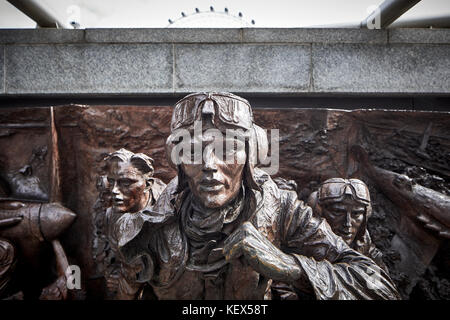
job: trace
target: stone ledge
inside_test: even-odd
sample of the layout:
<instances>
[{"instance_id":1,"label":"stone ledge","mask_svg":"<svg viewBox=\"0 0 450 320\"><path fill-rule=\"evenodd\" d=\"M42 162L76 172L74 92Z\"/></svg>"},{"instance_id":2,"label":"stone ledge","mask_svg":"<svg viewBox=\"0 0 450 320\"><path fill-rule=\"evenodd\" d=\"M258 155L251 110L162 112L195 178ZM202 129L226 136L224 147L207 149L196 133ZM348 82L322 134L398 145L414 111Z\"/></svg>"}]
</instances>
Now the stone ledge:
<instances>
[{"instance_id":1,"label":"stone ledge","mask_svg":"<svg viewBox=\"0 0 450 320\"><path fill-rule=\"evenodd\" d=\"M334 29L318 28L311 29L307 28L251 28L247 29L243 29L243 42L276 43L360 43L387 43L387 30L352 29L338 28Z\"/></svg>"},{"instance_id":2,"label":"stone ledge","mask_svg":"<svg viewBox=\"0 0 450 320\"><path fill-rule=\"evenodd\" d=\"M0 29L0 43L7 44L41 44L80 43L84 42L84 30L66 29Z\"/></svg>"},{"instance_id":3,"label":"stone ledge","mask_svg":"<svg viewBox=\"0 0 450 320\"><path fill-rule=\"evenodd\" d=\"M389 29L389 43L409 43L414 44L418 43L429 44L450 44L450 29L429 29L407 28L402 29Z\"/></svg>"},{"instance_id":4,"label":"stone ledge","mask_svg":"<svg viewBox=\"0 0 450 320\"><path fill-rule=\"evenodd\" d=\"M450 44L450 29L398 29L374 30L347 28L337 28L333 29L321 28L217 28L129 28L110 29L106 27L96 29L82 29L78 30L60 29L0 29L0 44L27 44L92 43L375 43L381 44L388 43L437 43Z\"/></svg>"},{"instance_id":5,"label":"stone ledge","mask_svg":"<svg viewBox=\"0 0 450 320\"><path fill-rule=\"evenodd\" d=\"M103 43L189 43L237 43L241 42L241 29L229 29L225 28L213 29L204 28L200 29L174 28L148 29L136 29L85 29L86 42Z\"/></svg>"}]
</instances>

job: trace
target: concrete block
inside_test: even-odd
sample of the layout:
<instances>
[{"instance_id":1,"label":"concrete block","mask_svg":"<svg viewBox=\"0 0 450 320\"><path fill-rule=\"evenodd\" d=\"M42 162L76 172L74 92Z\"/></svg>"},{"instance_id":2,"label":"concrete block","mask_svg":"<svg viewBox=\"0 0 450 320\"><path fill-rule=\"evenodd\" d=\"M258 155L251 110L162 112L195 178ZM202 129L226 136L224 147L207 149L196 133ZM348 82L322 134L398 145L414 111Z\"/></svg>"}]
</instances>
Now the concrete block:
<instances>
[{"instance_id":1,"label":"concrete block","mask_svg":"<svg viewBox=\"0 0 450 320\"><path fill-rule=\"evenodd\" d=\"M310 45L237 45L233 44L201 45L175 45L175 92L186 92L204 90L220 90L238 92L303 92L308 91L310 84Z\"/></svg>"},{"instance_id":2,"label":"concrete block","mask_svg":"<svg viewBox=\"0 0 450 320\"><path fill-rule=\"evenodd\" d=\"M86 82L84 63L84 47L77 45L8 45L6 48L5 66L6 70L6 94L23 94L64 93L89 92Z\"/></svg>"},{"instance_id":3,"label":"concrete block","mask_svg":"<svg viewBox=\"0 0 450 320\"><path fill-rule=\"evenodd\" d=\"M99 93L135 93L158 92L172 92L173 66L172 45L168 44L106 44L104 45L88 45L85 50L85 58L87 82L90 92Z\"/></svg>"},{"instance_id":4,"label":"concrete block","mask_svg":"<svg viewBox=\"0 0 450 320\"><path fill-rule=\"evenodd\" d=\"M25 44L44 43L53 44L66 43L64 44L73 43L82 43L84 40L84 30L57 29L52 29L0 29L0 43L9 44Z\"/></svg>"},{"instance_id":5,"label":"concrete block","mask_svg":"<svg viewBox=\"0 0 450 320\"><path fill-rule=\"evenodd\" d=\"M436 44L450 44L450 29L435 29L413 28L408 28L398 29L389 29L389 43L413 43Z\"/></svg>"},{"instance_id":6,"label":"concrete block","mask_svg":"<svg viewBox=\"0 0 450 320\"><path fill-rule=\"evenodd\" d=\"M358 93L448 93L450 86L450 46L440 45L365 45L361 44L335 45L313 45L312 55L313 67L313 87L315 92Z\"/></svg>"},{"instance_id":7,"label":"concrete block","mask_svg":"<svg viewBox=\"0 0 450 320\"><path fill-rule=\"evenodd\" d=\"M342 43L387 43L387 30L375 30L361 29L341 28L331 29L321 28L243 28L243 42L272 43Z\"/></svg>"},{"instance_id":8,"label":"concrete block","mask_svg":"<svg viewBox=\"0 0 450 320\"><path fill-rule=\"evenodd\" d=\"M91 42L102 43L106 42L111 43L193 43L218 43L241 42L241 30L236 28L232 29L224 28L201 28L197 29L189 28L183 28L143 29L136 28L132 29L86 29L86 41Z\"/></svg>"},{"instance_id":9,"label":"concrete block","mask_svg":"<svg viewBox=\"0 0 450 320\"><path fill-rule=\"evenodd\" d=\"M7 45L6 56L7 93L39 94L52 93L65 93L69 94L86 93L111 93L170 92L172 88L172 45L167 44L125 45L114 45L106 44L102 45Z\"/></svg>"}]
</instances>

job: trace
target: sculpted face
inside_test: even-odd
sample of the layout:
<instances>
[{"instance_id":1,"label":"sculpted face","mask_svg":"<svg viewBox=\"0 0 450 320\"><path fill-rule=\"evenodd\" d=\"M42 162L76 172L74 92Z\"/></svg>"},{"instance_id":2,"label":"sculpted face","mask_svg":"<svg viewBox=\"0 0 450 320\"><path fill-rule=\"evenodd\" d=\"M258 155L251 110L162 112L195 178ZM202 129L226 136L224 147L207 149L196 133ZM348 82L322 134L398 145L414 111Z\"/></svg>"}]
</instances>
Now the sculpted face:
<instances>
[{"instance_id":1,"label":"sculpted face","mask_svg":"<svg viewBox=\"0 0 450 320\"><path fill-rule=\"evenodd\" d=\"M115 160L110 162L108 169L107 177L109 189L111 190L112 204L114 209L118 212L124 213L127 212L137 212L143 209L147 204L149 197L149 192L145 178L141 172L130 163L122 161Z\"/></svg>"},{"instance_id":2,"label":"sculpted face","mask_svg":"<svg viewBox=\"0 0 450 320\"><path fill-rule=\"evenodd\" d=\"M332 202L325 205L323 209L323 215L332 228L333 232L342 237L349 246L354 240L364 220L364 217L366 206L358 202L347 196L341 201Z\"/></svg>"},{"instance_id":3,"label":"sculpted face","mask_svg":"<svg viewBox=\"0 0 450 320\"><path fill-rule=\"evenodd\" d=\"M245 148L234 148L234 150L225 150L222 157L216 150L214 140L203 135L201 139L203 156L201 164L187 164L183 162L181 165L187 179L189 187L194 197L199 203L208 208L219 208L226 205L238 195L242 184L245 161L237 159L245 159L246 155ZM227 154L229 159L235 159L231 161L227 161ZM222 145L226 145L225 138Z\"/></svg>"}]
</instances>

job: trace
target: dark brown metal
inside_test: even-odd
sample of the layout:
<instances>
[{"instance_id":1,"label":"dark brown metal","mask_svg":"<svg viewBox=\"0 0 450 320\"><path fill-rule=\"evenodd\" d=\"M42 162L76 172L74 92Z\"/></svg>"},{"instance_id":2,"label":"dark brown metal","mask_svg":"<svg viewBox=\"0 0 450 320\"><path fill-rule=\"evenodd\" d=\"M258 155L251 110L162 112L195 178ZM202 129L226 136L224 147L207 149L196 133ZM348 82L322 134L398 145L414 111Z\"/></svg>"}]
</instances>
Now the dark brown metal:
<instances>
[{"instance_id":1,"label":"dark brown metal","mask_svg":"<svg viewBox=\"0 0 450 320\"><path fill-rule=\"evenodd\" d=\"M22 282L12 290L2 291L2 297L33 299L63 299L252 298L292 299L398 298L397 290L404 299L421 296L431 299L444 299L450 291L446 281L450 269L448 238L448 206L450 167L449 112L429 112L370 110L283 109L277 108L252 110L246 100L227 93L193 94L179 102L174 110L166 106L66 106L51 108L2 109L0 128L0 235L1 241L0 260L5 262L0 271L0 285L10 289L17 281ZM170 154L180 142L174 136L174 130L192 129L193 121L200 117L205 129L241 129L246 139L244 164L225 164L215 158L207 135L200 150L209 155L203 164L176 164ZM280 164L277 178L273 179L258 167L259 162L247 154L267 153L270 148L264 130L254 124L280 129ZM351 269L357 259L374 271L375 277L360 272L358 279L369 279L371 284L359 283L357 291L350 283L339 283L339 291L324 293L329 274L340 274L340 279L350 279L331 253L345 257ZM365 211L364 222L345 232L330 215L341 202L346 209L360 205ZM157 200L150 206L148 188L119 187L118 181L130 174L146 176L150 161L154 167L153 181L151 198ZM69 263L81 268L82 290L67 290L65 275L61 272ZM310 195L323 188L330 178L333 182L324 193L338 196L318 207L329 211L324 216L311 201L310 207L305 204ZM368 193L353 194L352 178L363 182L370 191L370 214ZM330 191L337 184L349 184L345 198ZM361 145L368 155L359 157L352 145ZM26 277L30 267L43 281ZM123 155L125 160L106 160L115 153ZM376 247L382 256L365 249ZM138 156L132 164L127 154ZM372 289L378 286L383 288L378 294ZM79 216L71 225L74 211Z\"/></svg>"},{"instance_id":2,"label":"dark brown metal","mask_svg":"<svg viewBox=\"0 0 450 320\"><path fill-rule=\"evenodd\" d=\"M279 189L269 176L256 167L259 163L252 158L252 154L267 154L267 140L252 136L257 132L249 103L240 97L225 93L199 93L188 96L176 104L172 121L172 135L167 139L168 155L172 156L172 150L178 142L176 137L180 128L195 130L195 120L202 120L202 135L192 137L192 141L201 141L201 155L208 155L197 165L184 160L177 167L178 175L167 187L146 219L146 223L137 237L121 248L121 252L128 261L140 262L141 268L135 280L141 282L149 281L157 297L161 299L261 299L269 297L272 280L288 283L300 291L312 294L318 299L396 299L400 298L389 276L371 260L353 250L339 237L334 234L328 224L312 214L311 208L299 200L295 192ZM248 136L245 149L236 150L234 161L225 163L212 148L213 141L206 138L207 130L214 128L223 131L238 127ZM244 152L245 164L238 162L240 152Z\"/></svg>"},{"instance_id":3,"label":"dark brown metal","mask_svg":"<svg viewBox=\"0 0 450 320\"><path fill-rule=\"evenodd\" d=\"M109 246L101 253L102 261L98 261L106 266L100 271L106 279L107 297L111 299L130 300L142 295L143 284L135 281L134 276L138 271L132 263L127 263L120 254L118 248L130 241L140 232L147 216L145 213L151 210L166 185L160 180L154 177L153 159L143 153L134 153L123 148L107 155L105 159L106 169L106 174L98 179L99 196L98 203L98 221L102 221L98 225L99 234Z\"/></svg>"},{"instance_id":4,"label":"dark brown metal","mask_svg":"<svg viewBox=\"0 0 450 320\"><path fill-rule=\"evenodd\" d=\"M388 171L371 165L366 152L360 147L354 145L353 151L364 166L368 174L373 181L382 187L382 191L395 203L397 203L399 207L404 208L409 217L424 224L423 227L431 230L441 237L446 238L450 238L450 197L441 193L414 183L412 179L407 176Z\"/></svg>"},{"instance_id":5,"label":"dark brown metal","mask_svg":"<svg viewBox=\"0 0 450 320\"><path fill-rule=\"evenodd\" d=\"M43 289L40 295L40 299L67 299L68 296L65 273L69 265L66 256L58 238L73 222L76 216L73 212L57 202L36 202L29 198L37 197L45 198L38 192L42 192L41 183L33 174L31 165L27 165L18 171L25 177L18 179L13 175L11 180L17 184L11 187L7 185L12 181L4 181L2 185L7 190L3 192L6 197L0 200L0 236L12 242L20 254L19 262L25 270L29 268L35 268L39 266L44 242L48 241L52 243L55 254L58 273L56 281ZM59 181L59 157L57 147L57 135L54 122L53 108L50 108L52 152L50 175L54 184L51 194L51 200L61 201ZM5 283L4 288L0 289L0 294L11 294L6 285L10 280L0 275L0 281ZM12 253L3 257L8 262L8 256L13 255L13 260L17 260L15 249ZM28 187L30 177L35 185L32 189ZM14 275L10 272L6 272L4 276L10 278ZM23 197L25 201L18 201L17 197ZM18 290L29 290L19 286ZM2 252L8 252L7 248ZM18 296L24 296L20 292ZM0 264L4 261L0 260Z\"/></svg>"}]
</instances>

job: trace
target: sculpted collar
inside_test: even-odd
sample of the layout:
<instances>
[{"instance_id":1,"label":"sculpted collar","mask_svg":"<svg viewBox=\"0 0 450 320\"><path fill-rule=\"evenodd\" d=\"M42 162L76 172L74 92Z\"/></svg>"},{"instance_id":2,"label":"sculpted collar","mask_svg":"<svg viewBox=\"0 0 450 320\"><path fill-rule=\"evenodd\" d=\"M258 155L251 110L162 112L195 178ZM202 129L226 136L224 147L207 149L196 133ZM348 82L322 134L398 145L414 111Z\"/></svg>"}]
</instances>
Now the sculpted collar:
<instances>
[{"instance_id":1,"label":"sculpted collar","mask_svg":"<svg viewBox=\"0 0 450 320\"><path fill-rule=\"evenodd\" d=\"M181 212L183 227L189 239L200 242L210 240L219 236L223 231L224 225L231 223L237 219L244 206L245 191L242 185L239 195L233 200L231 204L227 205L222 208L214 209L209 209L197 204L196 203L191 194L186 198L181 208L182 212Z\"/></svg>"}]
</instances>

